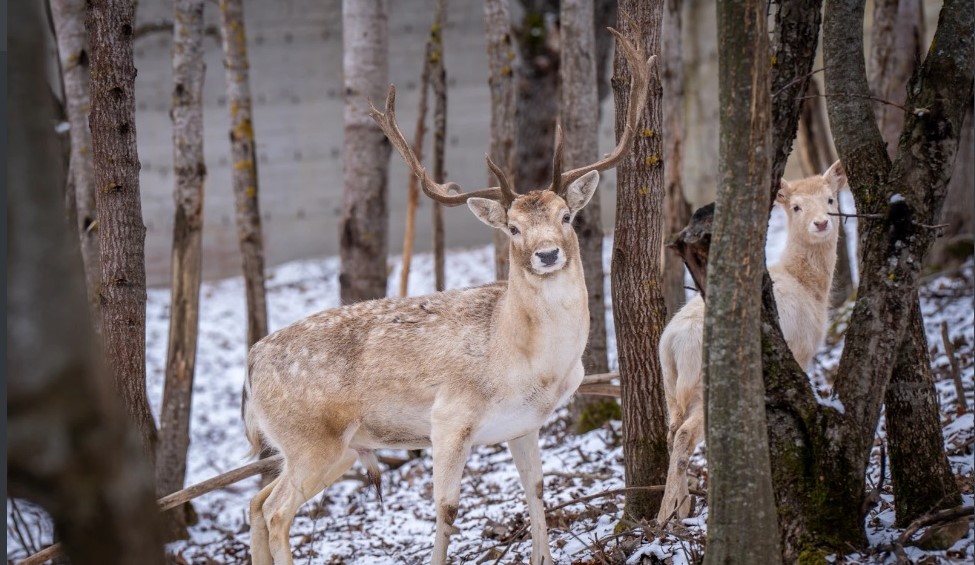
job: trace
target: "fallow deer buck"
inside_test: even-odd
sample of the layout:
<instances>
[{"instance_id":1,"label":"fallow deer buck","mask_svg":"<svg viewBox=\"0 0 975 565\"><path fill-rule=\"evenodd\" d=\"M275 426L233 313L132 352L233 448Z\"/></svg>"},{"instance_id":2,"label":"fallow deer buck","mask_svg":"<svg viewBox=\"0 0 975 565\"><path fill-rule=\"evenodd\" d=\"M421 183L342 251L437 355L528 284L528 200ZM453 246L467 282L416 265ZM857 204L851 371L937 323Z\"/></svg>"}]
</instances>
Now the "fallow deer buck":
<instances>
[{"instance_id":1,"label":"fallow deer buck","mask_svg":"<svg viewBox=\"0 0 975 565\"><path fill-rule=\"evenodd\" d=\"M542 498L543 481L537 431L556 408L572 395L584 377L581 357L587 341L589 318L583 269L572 219L589 201L598 184L598 171L613 167L629 149L646 102L652 59L612 29L633 73L625 130L612 154L593 164L561 173L561 134L557 127L553 182L548 188L517 195L505 173L488 158L488 164L501 186L463 193L455 183L438 184L428 176L395 122L395 89L391 85L384 113L371 106L370 113L419 180L426 195L447 207L466 203L482 222L510 234L509 281L418 297L381 299L349 305L312 315L264 338L250 350L242 407L247 436L256 453L266 442L284 456L280 475L251 499L251 557L255 565L292 564L288 530L299 506L341 476L359 457L378 486L378 468L373 450L380 448L414 449L432 446L436 529L431 562L445 564L449 537L455 530L462 472L472 446L507 441L526 494L531 525L533 565L551 564Z\"/></svg>"}]
</instances>

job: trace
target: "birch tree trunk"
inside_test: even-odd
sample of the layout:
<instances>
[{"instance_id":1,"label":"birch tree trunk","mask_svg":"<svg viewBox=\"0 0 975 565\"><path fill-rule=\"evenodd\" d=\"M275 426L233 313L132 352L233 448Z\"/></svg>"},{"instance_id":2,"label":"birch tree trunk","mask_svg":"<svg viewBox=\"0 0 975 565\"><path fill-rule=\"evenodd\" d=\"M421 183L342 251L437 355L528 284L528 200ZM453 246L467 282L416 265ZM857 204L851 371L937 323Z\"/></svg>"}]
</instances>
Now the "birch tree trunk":
<instances>
[{"instance_id":1,"label":"birch tree trunk","mask_svg":"<svg viewBox=\"0 0 975 565\"><path fill-rule=\"evenodd\" d=\"M385 297L387 282L387 232L388 228L387 183L390 146L381 130L368 114L368 100L384 100L388 84L388 40L385 0L343 0L343 67L345 86L344 139L344 201L340 232L340 256L341 260L340 291L342 304Z\"/></svg>"},{"instance_id":2,"label":"birch tree trunk","mask_svg":"<svg viewBox=\"0 0 975 565\"><path fill-rule=\"evenodd\" d=\"M247 343L248 348L268 334L263 239L259 203L258 180L255 139L252 117L252 104L249 83L249 65L247 52L246 31L243 9L243 0L219 0L222 44L231 123L230 138L233 167L232 180L235 197L237 231L243 263L243 272L248 313L247 322Z\"/></svg>"},{"instance_id":3,"label":"birch tree trunk","mask_svg":"<svg viewBox=\"0 0 975 565\"><path fill-rule=\"evenodd\" d=\"M687 224L691 216L691 208L684 195L682 179L684 125L683 67L682 30L682 0L665 0L662 30L661 80L663 89L663 116L665 196L665 209L663 234L666 241ZM664 295L668 321L685 302L684 267L683 262L675 252L664 250L663 255L663 273Z\"/></svg>"},{"instance_id":4,"label":"birch tree trunk","mask_svg":"<svg viewBox=\"0 0 975 565\"><path fill-rule=\"evenodd\" d=\"M132 47L132 32L134 24L134 3L129 0L93 0L88 2L87 25L91 55L91 108L90 121L96 193L101 273L100 292L102 340L108 364L131 421L138 429L144 450L154 465L157 433L147 398L145 353L146 293L144 247L146 229L143 223L139 185L140 162L137 154L134 91L135 70Z\"/></svg>"},{"instance_id":5,"label":"birch tree trunk","mask_svg":"<svg viewBox=\"0 0 975 565\"><path fill-rule=\"evenodd\" d=\"M621 395L625 478L627 487L664 484L668 463L666 412L657 345L666 319L666 310L660 277L661 221L663 214L664 184L661 136L650 132L660 132L662 123L661 107L662 89L656 73L652 73L647 104L632 148L617 167L617 210L611 273L613 306L621 380ZM617 28L635 43L640 41L648 55L660 54L663 0L620 0ZM616 135L618 140L624 128L631 76L621 52L617 49L612 82L616 109ZM658 513L662 493L645 491L626 496L626 513L634 519L649 519Z\"/></svg>"},{"instance_id":6,"label":"birch tree trunk","mask_svg":"<svg viewBox=\"0 0 975 565\"><path fill-rule=\"evenodd\" d=\"M770 171L771 125L770 79L767 62L770 56L765 2L752 0L740 3L722 2L718 4L720 132L719 161L720 180L714 215L714 234L707 280L707 304L704 335L705 394L709 481L708 545L704 563L781 563L781 557L770 465L761 358L761 292Z\"/></svg>"},{"instance_id":7,"label":"birch tree trunk","mask_svg":"<svg viewBox=\"0 0 975 565\"><path fill-rule=\"evenodd\" d=\"M36 3L18 2L9 6L9 160L7 172L8 240L7 443L9 495L27 497L43 506L53 517L69 557L77 564L128 563L163 564L162 542L157 528L151 469L130 422L125 418L117 393L98 358L90 331L91 317L86 305L82 266L64 221L62 192L64 179L53 163L59 160L50 105L38 103L38 93L46 90L44 34Z\"/></svg>"},{"instance_id":8,"label":"birch tree trunk","mask_svg":"<svg viewBox=\"0 0 975 565\"><path fill-rule=\"evenodd\" d=\"M599 159L598 144L599 113L596 69L593 0L562 0L560 4L560 68L561 78L559 120L563 129L563 167L569 169L595 162ZM586 351L583 356L583 364L587 374L608 373L605 316L604 272L602 267L603 233L600 216L600 191L596 191L588 206L577 214L575 228L579 236L580 249L589 301L590 328ZM617 402L613 399L576 395L569 407L577 432L584 433L598 427L611 418L618 418L620 412Z\"/></svg>"},{"instance_id":9,"label":"birch tree trunk","mask_svg":"<svg viewBox=\"0 0 975 565\"><path fill-rule=\"evenodd\" d=\"M926 336L916 291L909 314L910 319L885 392L887 431L892 482L896 504L896 522L905 527L915 519L929 512L958 505L961 501L959 488L954 478L945 452L937 393L931 373ZM922 59L923 12L920 0L879 0L875 5L871 52L868 68L868 79L875 96L903 105L907 97L908 82ZM895 156L904 123L904 112L887 104L876 103L874 109L879 130L887 147L888 155Z\"/></svg>"},{"instance_id":10,"label":"birch tree trunk","mask_svg":"<svg viewBox=\"0 0 975 565\"><path fill-rule=\"evenodd\" d=\"M97 329L100 316L98 309L98 285L100 274L98 238L90 129L88 123L88 113L90 109L89 82L89 58L85 25L85 0L50 0L50 7L57 40L67 117L70 127L70 163L69 172L73 189L68 196L74 200L67 205L75 207L75 227L79 238L89 304Z\"/></svg>"},{"instance_id":11,"label":"birch tree trunk","mask_svg":"<svg viewBox=\"0 0 975 565\"><path fill-rule=\"evenodd\" d=\"M512 40L508 0L485 0L485 29L486 33L489 70L488 82L491 95L490 143L489 154L494 162L510 176L513 175L515 138L515 88L513 68L517 66L516 53ZM497 280L507 280L508 272L509 241L507 236L499 230L492 230L495 254L495 271ZM489 169L487 173L488 186L497 186L497 181Z\"/></svg>"},{"instance_id":12,"label":"birch tree trunk","mask_svg":"<svg viewBox=\"0 0 975 565\"><path fill-rule=\"evenodd\" d=\"M205 71L203 56L204 0L176 0L174 7L172 120L176 210L173 236L171 313L164 393L160 421L160 444L157 466L157 494L163 496L182 489L185 479L197 344L201 274L204 185L206 174L203 147L203 86ZM184 512L176 511L174 515L181 531L173 532L179 537L186 536Z\"/></svg>"}]
</instances>

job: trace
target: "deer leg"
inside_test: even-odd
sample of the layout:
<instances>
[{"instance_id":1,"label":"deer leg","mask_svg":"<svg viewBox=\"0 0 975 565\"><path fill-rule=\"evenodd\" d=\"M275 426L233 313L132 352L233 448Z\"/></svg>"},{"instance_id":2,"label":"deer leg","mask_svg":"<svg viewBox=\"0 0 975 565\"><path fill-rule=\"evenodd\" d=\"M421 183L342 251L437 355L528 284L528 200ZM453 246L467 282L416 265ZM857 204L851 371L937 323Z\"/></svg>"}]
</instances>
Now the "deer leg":
<instances>
[{"instance_id":1,"label":"deer leg","mask_svg":"<svg viewBox=\"0 0 975 565\"><path fill-rule=\"evenodd\" d=\"M287 458L283 471L263 506L263 512L267 519L269 548L275 565L293 565L289 536L291 524L298 509L301 505L338 478L351 467L357 457L356 451L336 442L332 448L320 451L313 456L307 456L294 460Z\"/></svg>"},{"instance_id":2,"label":"deer leg","mask_svg":"<svg viewBox=\"0 0 975 565\"><path fill-rule=\"evenodd\" d=\"M543 490L543 479L539 446L538 430L509 441L508 446L517 469L526 495L528 511L530 518L532 542L531 565L552 565L554 562L550 552L548 541L544 506L542 498Z\"/></svg>"},{"instance_id":3,"label":"deer leg","mask_svg":"<svg viewBox=\"0 0 975 565\"><path fill-rule=\"evenodd\" d=\"M279 482L276 478L267 485L251 500L250 509L251 552L253 565L274 565L268 543L268 526L263 513L263 506L274 486Z\"/></svg>"},{"instance_id":4,"label":"deer leg","mask_svg":"<svg viewBox=\"0 0 975 565\"><path fill-rule=\"evenodd\" d=\"M460 487L463 470L471 448L473 427L469 425L441 424L434 423L431 436L432 449L434 494L437 516L433 553L431 559L432 565L445 565L447 558L447 548L450 536L458 531L454 524L459 507Z\"/></svg>"},{"instance_id":5,"label":"deer leg","mask_svg":"<svg viewBox=\"0 0 975 565\"><path fill-rule=\"evenodd\" d=\"M681 519L687 517L691 509L688 486L687 471L689 460L703 436L703 410L701 402L694 402L688 408L685 418L674 435L666 484L664 493L657 519L658 523L663 524L676 512L676 518Z\"/></svg>"}]
</instances>

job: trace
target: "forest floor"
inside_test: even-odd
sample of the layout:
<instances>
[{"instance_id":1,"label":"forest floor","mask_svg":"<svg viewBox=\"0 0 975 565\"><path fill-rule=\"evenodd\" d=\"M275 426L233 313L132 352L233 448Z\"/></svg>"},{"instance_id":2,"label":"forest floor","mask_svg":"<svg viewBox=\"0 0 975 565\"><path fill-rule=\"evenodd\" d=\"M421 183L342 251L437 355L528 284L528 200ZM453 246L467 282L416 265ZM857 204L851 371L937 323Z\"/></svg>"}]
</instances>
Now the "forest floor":
<instances>
[{"instance_id":1,"label":"forest floor","mask_svg":"<svg viewBox=\"0 0 975 565\"><path fill-rule=\"evenodd\" d=\"M663 529L647 523L616 529L622 517L623 496L607 492L624 487L620 422L614 422L584 435L568 434L564 409L543 430L541 437L546 507L557 509L548 514L551 548L557 563L664 563L677 565L702 561L707 517L706 501L697 499L693 517ZM385 456L406 461L383 475L383 506L356 466L347 479L335 484L302 506L291 532L291 541L298 564L385 564L422 563L430 558L435 520L430 457L407 459L405 452L388 451ZM187 484L193 484L244 464L249 447L243 434L239 408L245 356L245 305L242 279L235 278L204 284L202 291L200 341L194 394ZM973 406L975 351L973 303L975 296L975 263L970 259L961 269L926 279L920 294L942 413L945 444L953 469L963 489L966 504L973 504L975 424L971 413L958 417L956 391L941 335L941 323L945 322L959 362L968 404ZM456 563L527 563L531 544L527 531L527 515L517 473L504 445L476 447L464 472L457 534L452 538L449 553ZM167 548L176 564L247 563L249 537L247 509L258 483L256 476L193 501L199 520L190 530L190 539L170 544ZM338 303L338 258L294 262L274 269L267 284L271 330ZM871 551L834 556L834 563L894 563L890 546L903 531L892 526L894 516L890 480L881 477L881 451L886 431L881 421L867 481L881 487L881 495L866 519ZM43 511L26 502L7 500L8 563L50 544L52 529ZM149 290L147 326L149 396L156 414L161 400L169 314L169 290ZM490 247L447 253L447 288L472 286L493 280L493 253ZM809 377L825 403L829 401L828 378L838 362L848 307L835 316L829 340L817 357ZM970 524L967 534L948 550L925 551L909 545L905 550L910 561L929 563L971 563L975 554L975 539ZM409 294L423 294L433 291L431 256L415 256ZM784 233L782 216L777 209L770 224L767 258L773 263L782 251ZM707 468L702 444L690 465L692 486L707 489ZM617 366L610 304L607 313L611 367ZM390 295L398 288L399 264L397 257L390 278ZM605 261L608 274L611 239L606 239Z\"/></svg>"}]
</instances>

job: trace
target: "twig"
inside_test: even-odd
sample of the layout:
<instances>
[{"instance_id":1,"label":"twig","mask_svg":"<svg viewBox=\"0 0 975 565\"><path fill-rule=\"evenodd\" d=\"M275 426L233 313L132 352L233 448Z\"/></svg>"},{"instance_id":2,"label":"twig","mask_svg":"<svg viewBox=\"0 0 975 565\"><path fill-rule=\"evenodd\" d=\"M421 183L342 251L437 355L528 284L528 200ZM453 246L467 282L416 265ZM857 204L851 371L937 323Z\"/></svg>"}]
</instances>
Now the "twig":
<instances>
[{"instance_id":1,"label":"twig","mask_svg":"<svg viewBox=\"0 0 975 565\"><path fill-rule=\"evenodd\" d=\"M961 377L961 371L954 347L949 338L947 322L942 319L941 326L941 333L945 354L948 358L951 370L951 376L955 386L958 405L958 416L967 414L968 410L967 401Z\"/></svg>"},{"instance_id":2,"label":"twig","mask_svg":"<svg viewBox=\"0 0 975 565\"><path fill-rule=\"evenodd\" d=\"M619 398L621 395L621 387L618 385L596 384L583 384L577 389L576 394L585 395L614 397Z\"/></svg>"},{"instance_id":3,"label":"twig","mask_svg":"<svg viewBox=\"0 0 975 565\"><path fill-rule=\"evenodd\" d=\"M174 28L174 21L161 19L137 26L133 32L133 41L145 38L145 37L159 33L172 33ZM212 25L204 28L204 35L215 38L218 42L222 41L219 27Z\"/></svg>"},{"instance_id":4,"label":"twig","mask_svg":"<svg viewBox=\"0 0 975 565\"><path fill-rule=\"evenodd\" d=\"M828 215L840 217L845 218L853 218L876 219L883 219L887 217L882 214L872 214L868 213L860 214L851 214L836 212L838 213L827 213Z\"/></svg>"},{"instance_id":5,"label":"twig","mask_svg":"<svg viewBox=\"0 0 975 565\"><path fill-rule=\"evenodd\" d=\"M922 516L912 522L897 539L891 544L893 552L898 556L898 565L905 565L909 562L903 549L904 545L908 544L915 533L920 529L934 525L948 522L965 517L971 518L975 507L970 505L940 511Z\"/></svg>"},{"instance_id":6,"label":"twig","mask_svg":"<svg viewBox=\"0 0 975 565\"><path fill-rule=\"evenodd\" d=\"M602 383L609 382L620 377L618 372L611 372L609 373L603 373L583 376L582 385Z\"/></svg>"},{"instance_id":7,"label":"twig","mask_svg":"<svg viewBox=\"0 0 975 565\"><path fill-rule=\"evenodd\" d=\"M825 70L826 66L813 70L808 73L799 76L784 85L777 91L772 95L773 98L777 96L793 85L820 72L822 72Z\"/></svg>"},{"instance_id":8,"label":"twig","mask_svg":"<svg viewBox=\"0 0 975 565\"><path fill-rule=\"evenodd\" d=\"M853 93L823 93L825 94L811 95L796 98L799 100L803 100L818 97L828 97L832 96L839 97L850 97L867 99L895 107L900 109L906 113L910 111L908 108L885 99L869 95Z\"/></svg>"},{"instance_id":9,"label":"twig","mask_svg":"<svg viewBox=\"0 0 975 565\"><path fill-rule=\"evenodd\" d=\"M256 461L244 466L240 467L158 499L157 503L161 512L171 509L210 492L240 481L249 477L275 469L281 464L281 456L275 456ZM62 554L63 548L61 544L57 543L20 561L15 565L39 565L47 561L55 559Z\"/></svg>"}]
</instances>

